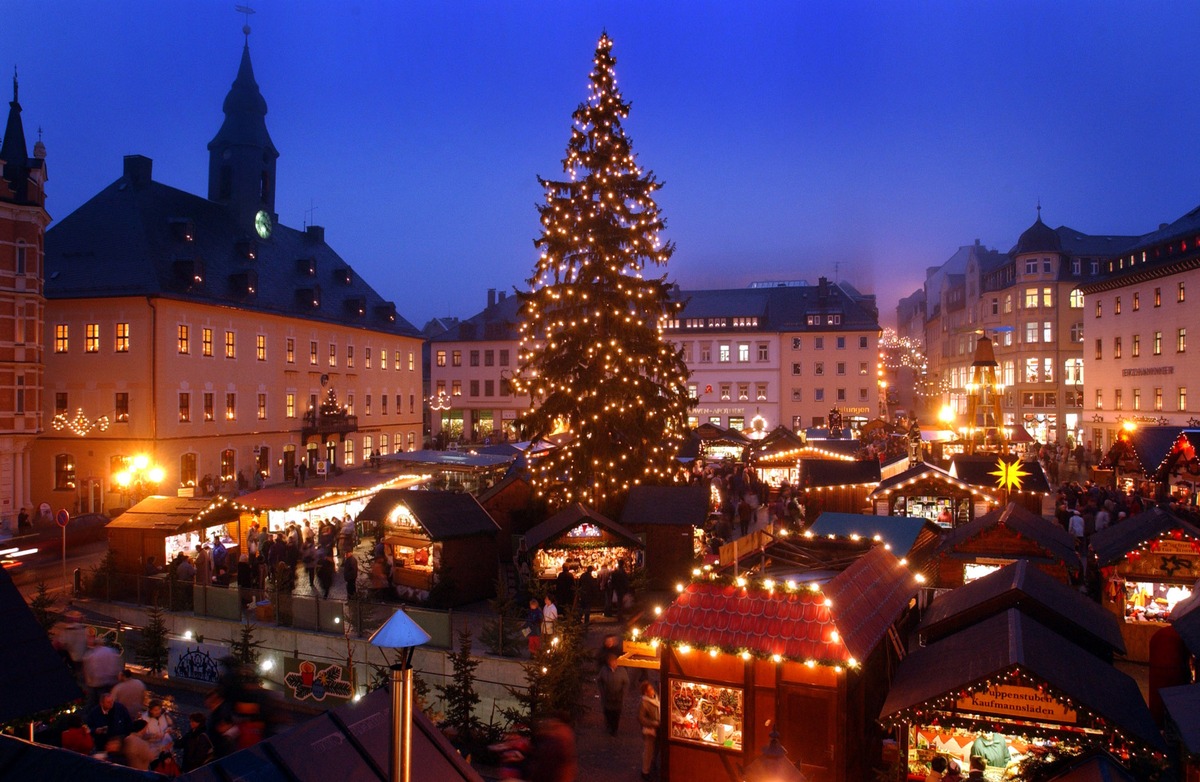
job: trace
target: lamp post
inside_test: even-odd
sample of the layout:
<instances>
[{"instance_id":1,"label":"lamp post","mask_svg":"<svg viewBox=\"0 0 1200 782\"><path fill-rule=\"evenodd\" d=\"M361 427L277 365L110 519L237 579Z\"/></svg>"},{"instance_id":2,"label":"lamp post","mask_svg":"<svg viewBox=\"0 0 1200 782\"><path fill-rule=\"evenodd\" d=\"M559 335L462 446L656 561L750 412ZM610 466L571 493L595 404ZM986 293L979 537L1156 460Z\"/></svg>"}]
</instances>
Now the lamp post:
<instances>
[{"instance_id":1,"label":"lamp post","mask_svg":"<svg viewBox=\"0 0 1200 782\"><path fill-rule=\"evenodd\" d=\"M787 750L780 744L778 731L773 728L770 733L770 742L752 762L742 769L742 782L807 782L807 778L787 757Z\"/></svg>"},{"instance_id":2,"label":"lamp post","mask_svg":"<svg viewBox=\"0 0 1200 782\"><path fill-rule=\"evenodd\" d=\"M391 736L389 750L389 782L411 782L413 675L411 663L415 647L427 643L432 637L413 621L401 608L369 638L371 644L380 648L400 650L400 661L390 666L391 720Z\"/></svg>"},{"instance_id":3,"label":"lamp post","mask_svg":"<svg viewBox=\"0 0 1200 782\"><path fill-rule=\"evenodd\" d=\"M156 487L161 483L165 476L165 471L157 465L152 465L149 457L144 454L140 454L125 461L125 468L113 476L120 489L131 499L131 506L145 497L147 488Z\"/></svg>"}]
</instances>

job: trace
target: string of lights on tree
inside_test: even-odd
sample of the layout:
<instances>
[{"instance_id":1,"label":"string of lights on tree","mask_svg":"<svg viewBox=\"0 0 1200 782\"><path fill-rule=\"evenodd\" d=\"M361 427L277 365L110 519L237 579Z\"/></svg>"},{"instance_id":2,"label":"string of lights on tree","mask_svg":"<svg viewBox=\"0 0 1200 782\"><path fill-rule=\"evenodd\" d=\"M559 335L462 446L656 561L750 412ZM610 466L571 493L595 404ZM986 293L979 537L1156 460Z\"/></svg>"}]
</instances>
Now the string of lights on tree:
<instances>
[{"instance_id":1,"label":"string of lights on tree","mask_svg":"<svg viewBox=\"0 0 1200 782\"><path fill-rule=\"evenodd\" d=\"M659 237L665 226L653 194L662 184L638 165L622 125L630 110L616 86L611 39L604 33L596 46L589 98L573 112L573 126L563 165L568 181L540 179L546 202L538 207L543 234L534 242L541 252L526 293L521 293L519 369L513 378L514 394L530 396L531 406L518 422L529 440L565 430L570 438L530 468L535 491L556 506L577 501L603 508L638 483L664 481L677 472L674 458L685 434L690 400L687 388L688 371L680 353L663 337L663 324L683 306L669 298L670 286L665 276L647 280L643 275L646 265L665 266L675 247Z\"/></svg>"}]
</instances>

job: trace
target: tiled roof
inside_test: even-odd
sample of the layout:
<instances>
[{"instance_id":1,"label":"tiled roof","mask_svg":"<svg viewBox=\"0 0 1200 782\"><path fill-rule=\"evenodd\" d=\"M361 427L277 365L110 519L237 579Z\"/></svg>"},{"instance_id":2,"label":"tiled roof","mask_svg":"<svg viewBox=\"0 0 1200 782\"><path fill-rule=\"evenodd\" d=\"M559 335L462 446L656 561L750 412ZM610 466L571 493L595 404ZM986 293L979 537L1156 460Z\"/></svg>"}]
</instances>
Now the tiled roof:
<instances>
[{"instance_id":1,"label":"tiled roof","mask_svg":"<svg viewBox=\"0 0 1200 782\"><path fill-rule=\"evenodd\" d=\"M1170 620L1172 625L1192 654L1200 657L1200 607L1200 590L1194 590L1190 596L1178 602L1172 610Z\"/></svg>"},{"instance_id":2,"label":"tiled roof","mask_svg":"<svg viewBox=\"0 0 1200 782\"><path fill-rule=\"evenodd\" d=\"M715 290L681 290L673 292L672 299L683 302L684 306L678 317L681 323L688 319L757 317L757 327L723 327L719 330L737 330L749 333L813 331L817 332L879 330L878 316L872 309L875 300L871 296L855 295L853 288L845 289L836 283L825 281L816 285L793 285ZM823 318L821 325L808 325L808 315L835 314L841 316L839 324L831 325ZM671 335L689 333L689 328L669 329Z\"/></svg>"},{"instance_id":3,"label":"tiled roof","mask_svg":"<svg viewBox=\"0 0 1200 782\"><path fill-rule=\"evenodd\" d=\"M144 529L183 530L195 524L202 514L216 524L238 518L239 513L222 495L211 497L152 496L140 501L107 525L107 529Z\"/></svg>"},{"instance_id":4,"label":"tiled roof","mask_svg":"<svg viewBox=\"0 0 1200 782\"><path fill-rule=\"evenodd\" d=\"M622 525L680 524L702 527L707 518L710 499L709 489L701 484L688 485L648 486L639 485L631 488L621 517Z\"/></svg>"},{"instance_id":5,"label":"tiled roof","mask_svg":"<svg viewBox=\"0 0 1200 782\"><path fill-rule=\"evenodd\" d=\"M1175 530L1195 541L1200 541L1200 528L1166 510L1156 507L1120 521L1094 533L1089 542L1101 567L1114 564L1127 554L1143 544L1156 540L1165 533Z\"/></svg>"},{"instance_id":6,"label":"tiled roof","mask_svg":"<svg viewBox=\"0 0 1200 782\"><path fill-rule=\"evenodd\" d=\"M1060 694L1103 720L1105 727L1117 729L1150 749L1162 751L1165 747L1135 680L1016 609L1009 609L927 646L912 651L897 667L879 719L891 722L906 711L951 698L965 689L980 686L992 679L1016 670L1044 682L1054 694Z\"/></svg>"},{"instance_id":7,"label":"tiled roof","mask_svg":"<svg viewBox=\"0 0 1200 782\"><path fill-rule=\"evenodd\" d=\"M960 546L997 526L1004 526L1040 546L1049 558L1061 562L1076 572L1081 567L1073 536L1059 525L1031 512L1012 501L1004 507L995 509L947 533L934 553L935 557L951 554Z\"/></svg>"},{"instance_id":8,"label":"tiled roof","mask_svg":"<svg viewBox=\"0 0 1200 782\"><path fill-rule=\"evenodd\" d=\"M1084 647L1102 649L1110 659L1112 651L1125 654L1125 647L1117 621L1113 615L1088 598L1033 566L1026 560L1019 560L985 576L937 597L924 615L920 627L923 634L932 642L982 619L1010 608L1017 608ZM1080 636L1088 640L1079 643Z\"/></svg>"},{"instance_id":9,"label":"tiled roof","mask_svg":"<svg viewBox=\"0 0 1200 782\"><path fill-rule=\"evenodd\" d=\"M803 587L794 591L781 588L740 587L698 582L690 584L645 632L645 637L677 645L686 644L701 649L719 648L727 652L746 650L758 656L780 655L783 659L845 665L866 659L916 591L913 576L881 547L874 547L820 590Z\"/></svg>"},{"instance_id":10,"label":"tiled roof","mask_svg":"<svg viewBox=\"0 0 1200 782\"><path fill-rule=\"evenodd\" d=\"M397 335L416 336L419 332L403 318L324 241L322 229L298 230L277 224L268 240L259 239L250 225L238 225L231 211L205 198L153 181L136 183L124 175L49 229L46 234L45 293L47 299L97 298L127 296L159 296L362 328ZM246 257L252 246L254 259Z\"/></svg>"},{"instance_id":11,"label":"tiled roof","mask_svg":"<svg viewBox=\"0 0 1200 782\"><path fill-rule=\"evenodd\" d=\"M1200 756L1200 683L1163 688L1158 692L1168 713L1178 730L1179 737L1188 754Z\"/></svg>"}]
</instances>

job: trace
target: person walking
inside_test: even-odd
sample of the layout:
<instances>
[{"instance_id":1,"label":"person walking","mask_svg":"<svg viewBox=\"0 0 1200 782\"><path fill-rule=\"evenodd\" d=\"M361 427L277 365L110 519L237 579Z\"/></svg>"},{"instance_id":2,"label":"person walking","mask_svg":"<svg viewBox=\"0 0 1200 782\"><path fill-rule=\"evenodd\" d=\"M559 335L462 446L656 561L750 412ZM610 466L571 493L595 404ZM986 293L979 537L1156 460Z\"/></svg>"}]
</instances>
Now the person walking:
<instances>
[{"instance_id":1,"label":"person walking","mask_svg":"<svg viewBox=\"0 0 1200 782\"><path fill-rule=\"evenodd\" d=\"M542 634L548 637L552 637L555 629L555 624L558 618L558 611L553 598L550 594L547 594L544 601L544 606L542 609Z\"/></svg>"},{"instance_id":2,"label":"person walking","mask_svg":"<svg viewBox=\"0 0 1200 782\"><path fill-rule=\"evenodd\" d=\"M577 590L579 610L586 631L590 626L590 615L598 593L596 580L593 574L593 566L589 564L579 578L577 584Z\"/></svg>"},{"instance_id":3,"label":"person walking","mask_svg":"<svg viewBox=\"0 0 1200 782\"><path fill-rule=\"evenodd\" d=\"M540 649L543 620L543 613L539 606L536 598L530 598L529 607L526 617L525 624L522 630L527 639L531 659L536 656Z\"/></svg>"},{"instance_id":4,"label":"person walking","mask_svg":"<svg viewBox=\"0 0 1200 782\"><path fill-rule=\"evenodd\" d=\"M652 778L651 774L657 747L657 735L660 723L660 702L654 687L650 681L642 681L640 688L642 697L639 709L638 719L641 726L643 739L642 770L642 779L648 782Z\"/></svg>"},{"instance_id":5,"label":"person walking","mask_svg":"<svg viewBox=\"0 0 1200 782\"><path fill-rule=\"evenodd\" d=\"M328 600L334 577L334 565L332 557L326 549L320 549L318 553L316 569L316 577L318 585L324 598Z\"/></svg>"},{"instance_id":6,"label":"person walking","mask_svg":"<svg viewBox=\"0 0 1200 782\"><path fill-rule=\"evenodd\" d=\"M630 683L627 671L618 665L618 655L614 652L610 652L607 656L605 665L601 667L597 680L607 730L611 736L616 736L626 693Z\"/></svg>"},{"instance_id":7,"label":"person walking","mask_svg":"<svg viewBox=\"0 0 1200 782\"><path fill-rule=\"evenodd\" d=\"M316 573L317 561L317 551L315 546L311 537L305 539L301 549L301 560L306 571L310 590L312 590Z\"/></svg>"},{"instance_id":8,"label":"person walking","mask_svg":"<svg viewBox=\"0 0 1200 782\"><path fill-rule=\"evenodd\" d=\"M347 553L342 564L342 571L345 582L347 597L348 600L352 600L356 597L358 573L359 571L357 560L353 554Z\"/></svg>"}]
</instances>

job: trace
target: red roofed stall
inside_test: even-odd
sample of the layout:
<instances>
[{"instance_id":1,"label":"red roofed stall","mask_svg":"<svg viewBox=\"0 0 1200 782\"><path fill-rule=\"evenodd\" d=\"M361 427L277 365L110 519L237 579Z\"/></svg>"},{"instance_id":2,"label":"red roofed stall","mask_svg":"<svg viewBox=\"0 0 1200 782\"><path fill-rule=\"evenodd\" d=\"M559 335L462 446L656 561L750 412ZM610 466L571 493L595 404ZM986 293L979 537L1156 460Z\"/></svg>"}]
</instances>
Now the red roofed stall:
<instances>
[{"instance_id":1,"label":"red roofed stall","mask_svg":"<svg viewBox=\"0 0 1200 782\"><path fill-rule=\"evenodd\" d=\"M918 585L912 574L881 546L877 546L823 585L760 581L729 584L694 581L643 635L659 646L662 713L659 735L664 779L704 779L708 782L738 782L740 768L751 762L768 742L771 720L789 757L812 782L839 782L869 778L882 757L882 735L874 719L886 695L888 672L895 663L897 646L884 640L904 617Z\"/></svg>"}]
</instances>

